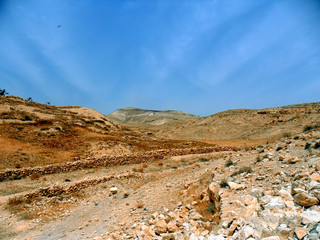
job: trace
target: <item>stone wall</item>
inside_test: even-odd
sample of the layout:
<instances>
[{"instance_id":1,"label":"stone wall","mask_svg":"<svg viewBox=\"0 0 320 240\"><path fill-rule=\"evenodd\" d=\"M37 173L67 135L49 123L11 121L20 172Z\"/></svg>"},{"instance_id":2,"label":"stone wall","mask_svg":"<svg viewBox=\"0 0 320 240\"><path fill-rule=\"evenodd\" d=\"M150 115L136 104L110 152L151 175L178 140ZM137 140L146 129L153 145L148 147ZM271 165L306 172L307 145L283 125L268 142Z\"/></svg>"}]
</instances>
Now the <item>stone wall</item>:
<instances>
[{"instance_id":1,"label":"stone wall","mask_svg":"<svg viewBox=\"0 0 320 240\"><path fill-rule=\"evenodd\" d=\"M50 174L73 171L86 168L102 167L106 167L110 166L130 164L136 164L148 162L155 160L163 159L169 156L177 156L191 154L200 154L216 152L225 151L236 151L240 150L240 147L228 146L218 146L214 147L198 148L176 149L167 149L163 150L151 151L146 152L115 156L105 156L99 159L81 160L73 162L68 162L61 164L54 164L41 167L30 168L14 169L5 170L0 172L0 181L9 180L21 179L36 173L42 175Z\"/></svg>"}]
</instances>

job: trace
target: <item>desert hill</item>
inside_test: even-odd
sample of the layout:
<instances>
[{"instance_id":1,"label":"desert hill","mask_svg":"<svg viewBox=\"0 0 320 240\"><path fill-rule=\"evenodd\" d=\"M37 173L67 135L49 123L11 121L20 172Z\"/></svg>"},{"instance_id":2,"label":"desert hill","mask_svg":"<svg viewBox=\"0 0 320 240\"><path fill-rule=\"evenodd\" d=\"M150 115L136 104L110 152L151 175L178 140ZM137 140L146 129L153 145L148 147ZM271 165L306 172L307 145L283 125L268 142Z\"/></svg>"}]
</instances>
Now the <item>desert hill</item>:
<instances>
[{"instance_id":1,"label":"desert hill","mask_svg":"<svg viewBox=\"0 0 320 240\"><path fill-rule=\"evenodd\" d=\"M181 111L169 110L160 111L158 110L148 110L137 108L122 108L124 109L119 109L108 115L109 118L119 122L122 123L140 123L154 125L161 125L168 122L175 121L188 118L192 118L197 117L196 115L185 113Z\"/></svg>"},{"instance_id":2,"label":"desert hill","mask_svg":"<svg viewBox=\"0 0 320 240\"><path fill-rule=\"evenodd\" d=\"M98 157L102 155L124 154L166 148L177 148L192 145L206 145L201 143L191 143L187 141L169 141L152 136L148 136L145 132L136 131L129 129L124 129L101 113L93 109L74 106L54 106L43 104L13 96L2 96L0 100L0 169L22 167L40 166L52 163L60 163L68 161L90 157Z\"/></svg>"},{"instance_id":3,"label":"desert hill","mask_svg":"<svg viewBox=\"0 0 320 240\"><path fill-rule=\"evenodd\" d=\"M247 109L229 110L205 117L195 117L191 119L183 119L152 127L148 126L148 130L159 136L166 138L181 139L187 139L210 140L214 141L221 140L244 139L251 140L265 139L267 140L278 139L286 135L291 135L303 132L305 127L310 126L320 126L320 103L308 103L306 104L301 104L274 108L270 108L258 110Z\"/></svg>"}]
</instances>

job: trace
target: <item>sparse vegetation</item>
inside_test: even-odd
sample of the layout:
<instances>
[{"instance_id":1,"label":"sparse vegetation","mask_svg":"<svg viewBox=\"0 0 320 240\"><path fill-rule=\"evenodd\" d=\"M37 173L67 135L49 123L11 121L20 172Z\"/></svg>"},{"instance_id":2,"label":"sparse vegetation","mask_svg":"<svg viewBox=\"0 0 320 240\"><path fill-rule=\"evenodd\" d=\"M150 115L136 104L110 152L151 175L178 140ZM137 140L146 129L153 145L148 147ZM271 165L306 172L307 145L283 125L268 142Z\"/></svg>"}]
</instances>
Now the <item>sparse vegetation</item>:
<instances>
[{"instance_id":1,"label":"sparse vegetation","mask_svg":"<svg viewBox=\"0 0 320 240\"><path fill-rule=\"evenodd\" d=\"M220 185L221 188L225 188L228 187L228 184L226 179L222 179L219 185Z\"/></svg>"},{"instance_id":2,"label":"sparse vegetation","mask_svg":"<svg viewBox=\"0 0 320 240\"><path fill-rule=\"evenodd\" d=\"M227 160L225 164L226 167L230 167L230 166L234 165L234 164L232 160Z\"/></svg>"},{"instance_id":3,"label":"sparse vegetation","mask_svg":"<svg viewBox=\"0 0 320 240\"><path fill-rule=\"evenodd\" d=\"M293 135L289 132L284 132L282 135L283 138L287 138L292 136Z\"/></svg>"},{"instance_id":4,"label":"sparse vegetation","mask_svg":"<svg viewBox=\"0 0 320 240\"><path fill-rule=\"evenodd\" d=\"M303 132L306 132L311 130L316 129L320 126L317 125L308 125L304 127Z\"/></svg>"},{"instance_id":5,"label":"sparse vegetation","mask_svg":"<svg viewBox=\"0 0 320 240\"><path fill-rule=\"evenodd\" d=\"M30 175L30 179L33 180L37 180L42 176L38 173L34 173Z\"/></svg>"},{"instance_id":6,"label":"sparse vegetation","mask_svg":"<svg viewBox=\"0 0 320 240\"><path fill-rule=\"evenodd\" d=\"M159 166L163 166L165 164L163 162L159 162L158 165Z\"/></svg>"},{"instance_id":7,"label":"sparse vegetation","mask_svg":"<svg viewBox=\"0 0 320 240\"><path fill-rule=\"evenodd\" d=\"M262 161L262 157L259 155L257 155L256 159L256 163L261 162Z\"/></svg>"},{"instance_id":8,"label":"sparse vegetation","mask_svg":"<svg viewBox=\"0 0 320 240\"><path fill-rule=\"evenodd\" d=\"M311 147L312 143L311 142L307 142L305 145L305 150L307 150Z\"/></svg>"},{"instance_id":9,"label":"sparse vegetation","mask_svg":"<svg viewBox=\"0 0 320 240\"><path fill-rule=\"evenodd\" d=\"M32 121L32 118L30 116L26 115L22 118L20 119L23 121Z\"/></svg>"},{"instance_id":10,"label":"sparse vegetation","mask_svg":"<svg viewBox=\"0 0 320 240\"><path fill-rule=\"evenodd\" d=\"M22 197L12 197L14 198L10 198L8 201L8 205L10 206L14 206L22 204L24 201Z\"/></svg>"},{"instance_id":11,"label":"sparse vegetation","mask_svg":"<svg viewBox=\"0 0 320 240\"><path fill-rule=\"evenodd\" d=\"M208 162L210 160L206 158L200 158L200 161L203 162Z\"/></svg>"},{"instance_id":12,"label":"sparse vegetation","mask_svg":"<svg viewBox=\"0 0 320 240\"><path fill-rule=\"evenodd\" d=\"M252 173L252 168L249 166L243 166L245 167L241 167L238 171L235 171L235 172L231 174L231 178L232 177L245 172L248 173Z\"/></svg>"},{"instance_id":13,"label":"sparse vegetation","mask_svg":"<svg viewBox=\"0 0 320 240\"><path fill-rule=\"evenodd\" d=\"M15 168L17 168L18 169L22 167L21 163L16 163Z\"/></svg>"},{"instance_id":14,"label":"sparse vegetation","mask_svg":"<svg viewBox=\"0 0 320 240\"><path fill-rule=\"evenodd\" d=\"M27 220L32 219L36 216L33 216L30 212L26 211L24 211L18 214L19 219L23 220Z\"/></svg>"},{"instance_id":15,"label":"sparse vegetation","mask_svg":"<svg viewBox=\"0 0 320 240\"><path fill-rule=\"evenodd\" d=\"M4 96L10 94L4 89L0 89L0 96Z\"/></svg>"},{"instance_id":16,"label":"sparse vegetation","mask_svg":"<svg viewBox=\"0 0 320 240\"><path fill-rule=\"evenodd\" d=\"M144 163L142 166L143 168L147 168L148 166L148 164Z\"/></svg>"},{"instance_id":17,"label":"sparse vegetation","mask_svg":"<svg viewBox=\"0 0 320 240\"><path fill-rule=\"evenodd\" d=\"M207 205L206 211L211 214L212 214L216 213L214 211L214 204L210 202L209 201L208 207Z\"/></svg>"}]
</instances>

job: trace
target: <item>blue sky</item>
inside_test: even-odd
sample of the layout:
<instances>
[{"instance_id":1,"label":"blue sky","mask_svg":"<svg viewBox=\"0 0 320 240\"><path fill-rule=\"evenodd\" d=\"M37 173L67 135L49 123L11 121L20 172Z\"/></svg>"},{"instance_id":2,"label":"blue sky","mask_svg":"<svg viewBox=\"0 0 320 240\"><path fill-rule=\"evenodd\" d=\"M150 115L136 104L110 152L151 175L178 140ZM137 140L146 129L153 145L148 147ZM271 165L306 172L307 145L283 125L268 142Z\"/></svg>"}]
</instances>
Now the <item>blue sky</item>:
<instances>
[{"instance_id":1,"label":"blue sky","mask_svg":"<svg viewBox=\"0 0 320 240\"><path fill-rule=\"evenodd\" d=\"M138 107L148 109L175 109L204 116L229 109L244 108L261 108L308 102L319 101L320 91L320 0L215 0L209 1L157 0L130 0L126 1L108 0L0 0L0 88L5 88L10 94L32 99L44 103L48 101L55 105L78 105L93 108L105 114L124 107Z\"/></svg>"}]
</instances>

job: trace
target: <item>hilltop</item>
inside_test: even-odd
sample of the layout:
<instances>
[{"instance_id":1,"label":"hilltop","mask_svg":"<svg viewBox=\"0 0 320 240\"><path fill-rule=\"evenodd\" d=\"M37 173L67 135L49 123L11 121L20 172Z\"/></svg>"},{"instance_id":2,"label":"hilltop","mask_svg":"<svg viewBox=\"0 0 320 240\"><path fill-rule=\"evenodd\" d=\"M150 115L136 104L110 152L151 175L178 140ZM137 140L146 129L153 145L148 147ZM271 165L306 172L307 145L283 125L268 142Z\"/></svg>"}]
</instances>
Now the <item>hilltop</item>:
<instances>
[{"instance_id":1,"label":"hilltop","mask_svg":"<svg viewBox=\"0 0 320 240\"><path fill-rule=\"evenodd\" d=\"M123 109L119 109L108 115L109 118L113 120L118 121L121 123L138 123L154 125L161 125L170 122L188 118L193 118L198 116L180 111L170 110L162 110L164 111L156 110L148 110L137 108L121 108Z\"/></svg>"},{"instance_id":2,"label":"hilltop","mask_svg":"<svg viewBox=\"0 0 320 240\"><path fill-rule=\"evenodd\" d=\"M152 136L148 136L146 132L127 129L123 128L101 113L92 109L76 106L58 106L43 104L13 96L7 96L5 97L0 97L0 165L0 169L21 167L40 166L52 163L58 163L90 157L98 157L102 155L122 154L140 152L165 148L177 148L185 146L195 146L206 145L199 143L193 143L186 141L170 141Z\"/></svg>"},{"instance_id":3,"label":"hilltop","mask_svg":"<svg viewBox=\"0 0 320 240\"><path fill-rule=\"evenodd\" d=\"M232 140L264 140L268 141L278 139L284 136L292 135L303 132L305 126L316 126L320 125L320 103L308 103L302 104L256 110L252 109L244 109L230 110L222 112L205 117L196 117L189 119L183 119L156 126L144 126L156 135L165 138L197 140L219 141Z\"/></svg>"}]
</instances>

